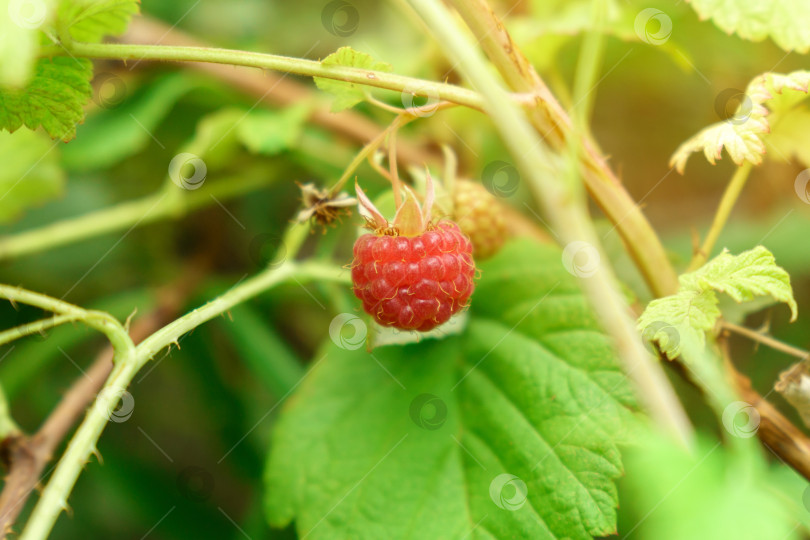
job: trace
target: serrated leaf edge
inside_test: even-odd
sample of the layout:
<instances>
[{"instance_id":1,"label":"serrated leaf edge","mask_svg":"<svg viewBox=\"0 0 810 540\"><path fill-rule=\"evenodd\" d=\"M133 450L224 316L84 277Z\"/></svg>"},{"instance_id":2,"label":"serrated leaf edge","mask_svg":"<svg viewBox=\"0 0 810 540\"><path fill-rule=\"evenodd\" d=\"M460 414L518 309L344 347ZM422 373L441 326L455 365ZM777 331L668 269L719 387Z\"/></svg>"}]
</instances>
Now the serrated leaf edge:
<instances>
[{"instance_id":1,"label":"serrated leaf edge","mask_svg":"<svg viewBox=\"0 0 810 540\"><path fill-rule=\"evenodd\" d=\"M736 165L741 165L746 161L756 165L761 165L766 149L760 136L770 133L770 125L767 118L771 111L765 104L774 97L774 93L782 94L786 88L807 94L810 83L810 71L799 70L788 74L769 72L758 75L748 83L745 94L750 101L751 110L743 122L721 121L706 127L680 145L670 158L669 165L682 174L691 154L702 150L707 160L713 165L722 157L724 147ZM740 106L749 106L743 99Z\"/></svg>"},{"instance_id":2,"label":"serrated leaf edge","mask_svg":"<svg viewBox=\"0 0 810 540\"><path fill-rule=\"evenodd\" d=\"M798 313L797 305L791 288L789 274L775 263L775 257L768 249L761 245L735 256L725 249L718 255L695 271L679 276L680 289L676 294L652 300L637 321L637 328L647 340L658 344L664 354L671 359L677 358L681 353L681 339L673 346L668 339L665 343L659 335L662 329L654 327L658 323L671 326L680 332L694 331L699 345L704 346L706 338L706 333L714 327L721 314L717 308L718 302L715 292L724 292L737 302L741 303L746 300L743 296L729 291L739 289L739 285L732 284L732 276L723 276L719 279L707 277L713 267L731 258L738 260L752 259L750 263L742 268L749 268L761 265L777 275L773 279L782 279L788 290L788 295L777 294L772 291L746 290L752 297L769 295L777 301L786 303L791 311L791 322L796 320ZM697 296L716 308L711 312L704 312L705 317L713 321L711 325L695 326L692 322L693 318L687 317L676 320L669 318L667 314L677 310L685 301L694 304L689 297ZM683 323L689 323L686 328Z\"/></svg>"}]
</instances>

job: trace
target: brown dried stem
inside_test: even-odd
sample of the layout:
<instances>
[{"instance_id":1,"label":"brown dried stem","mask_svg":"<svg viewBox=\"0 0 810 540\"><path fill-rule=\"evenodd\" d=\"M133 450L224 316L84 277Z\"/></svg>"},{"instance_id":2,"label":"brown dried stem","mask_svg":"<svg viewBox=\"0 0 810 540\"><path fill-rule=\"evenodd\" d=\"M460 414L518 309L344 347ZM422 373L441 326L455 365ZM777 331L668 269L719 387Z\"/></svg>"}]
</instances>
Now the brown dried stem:
<instances>
[{"instance_id":1,"label":"brown dried stem","mask_svg":"<svg viewBox=\"0 0 810 540\"><path fill-rule=\"evenodd\" d=\"M450 2L461 15L492 62L497 68L506 82L515 92L532 94L535 98L534 106L526 108L527 116L534 127L553 149L563 152L570 137L578 138L582 148L581 175L590 194L616 228L649 287L656 296L664 296L675 293L678 287L677 276L658 237L639 207L627 192L601 155L594 141L587 135L576 131L569 116L513 41L503 24L484 0L451 0Z\"/></svg>"},{"instance_id":2,"label":"brown dried stem","mask_svg":"<svg viewBox=\"0 0 810 540\"><path fill-rule=\"evenodd\" d=\"M50 462L56 449L90 404L107 379L112 369L113 349L110 345L100 353L87 371L74 382L34 435L17 433L0 442L0 455L7 472L0 498L0 530L3 538L8 534L29 497L38 484L46 465ZM172 319L180 309L185 297L190 294L201 276L200 269L208 264L204 261L186 274L184 280L167 289L159 295L161 303L153 312L137 320L132 326L129 332L132 339L136 343L146 338Z\"/></svg>"},{"instance_id":3,"label":"brown dried stem","mask_svg":"<svg viewBox=\"0 0 810 540\"><path fill-rule=\"evenodd\" d=\"M1 442L3 461L8 471L0 498L0 530L4 535L11 532L11 528L30 495L36 487L45 467L51 460L56 449L71 428L78 420L103 385L112 368L113 349L108 345L99 355L84 375L76 380L36 433L30 436L20 433ZM164 323L165 315L155 313L138 321L134 324L130 333L134 342L144 338L159 328Z\"/></svg>"}]
</instances>

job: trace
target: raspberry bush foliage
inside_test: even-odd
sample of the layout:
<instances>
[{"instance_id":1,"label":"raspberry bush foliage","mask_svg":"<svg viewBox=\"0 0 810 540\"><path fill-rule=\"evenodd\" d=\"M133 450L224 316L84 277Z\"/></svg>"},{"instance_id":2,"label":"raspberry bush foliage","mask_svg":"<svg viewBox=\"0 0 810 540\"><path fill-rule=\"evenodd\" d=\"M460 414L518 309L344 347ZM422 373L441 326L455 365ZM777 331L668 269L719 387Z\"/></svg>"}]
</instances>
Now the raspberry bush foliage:
<instances>
[{"instance_id":1,"label":"raspberry bush foliage","mask_svg":"<svg viewBox=\"0 0 810 540\"><path fill-rule=\"evenodd\" d=\"M511 539L587 540L599 538L800 540L810 534L807 322L810 212L810 114L807 109L810 12L801 0L663 3L604 0L513 1L509 0L262 2L96 0L0 0L0 346L0 533L25 540L88 538Z\"/></svg>"}]
</instances>

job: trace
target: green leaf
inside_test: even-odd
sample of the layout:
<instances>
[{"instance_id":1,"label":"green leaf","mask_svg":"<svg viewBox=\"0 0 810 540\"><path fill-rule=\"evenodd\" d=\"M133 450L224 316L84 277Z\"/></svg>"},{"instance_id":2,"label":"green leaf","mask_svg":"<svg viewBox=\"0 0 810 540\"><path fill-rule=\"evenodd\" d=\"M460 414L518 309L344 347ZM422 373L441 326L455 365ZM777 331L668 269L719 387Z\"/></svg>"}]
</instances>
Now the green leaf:
<instances>
[{"instance_id":1,"label":"green leaf","mask_svg":"<svg viewBox=\"0 0 810 540\"><path fill-rule=\"evenodd\" d=\"M742 38L753 41L761 41L769 37L780 47L787 51L795 50L804 53L810 50L810 3L803 0L688 0L692 6L702 19L710 18L719 28L728 33L735 33Z\"/></svg>"},{"instance_id":2,"label":"green leaf","mask_svg":"<svg viewBox=\"0 0 810 540\"><path fill-rule=\"evenodd\" d=\"M764 246L758 246L752 249L735 256L725 250L702 267L694 272L679 277L681 288L702 291L710 289L725 293L738 302L750 301L756 296L772 296L775 300L789 304L792 313L791 321L797 318L797 306L794 299L789 276L785 270L776 265L774 255Z\"/></svg>"},{"instance_id":3,"label":"green leaf","mask_svg":"<svg viewBox=\"0 0 810 540\"><path fill-rule=\"evenodd\" d=\"M66 57L55 57L51 59L43 58L37 62L34 76L26 87L22 89L0 88L0 128L13 132L23 125L33 130L41 125L52 138L59 138L66 142L75 137L76 124L82 122L84 117L83 105L89 100L92 91L89 81L92 76L92 64L89 60Z\"/></svg>"},{"instance_id":4,"label":"green leaf","mask_svg":"<svg viewBox=\"0 0 810 540\"><path fill-rule=\"evenodd\" d=\"M706 332L712 330L721 313L718 307L718 299L714 291L725 293L737 303L753 301L755 297L769 296L778 301L787 303L791 310L791 320L796 320L797 308L787 272L776 264L773 256L763 245L735 256L725 250L696 271L679 276L680 289L676 294L654 300L648 304L638 321L637 327L645 338L658 344L662 352L671 359L677 358L688 345L704 347Z\"/></svg>"},{"instance_id":5,"label":"green leaf","mask_svg":"<svg viewBox=\"0 0 810 540\"><path fill-rule=\"evenodd\" d=\"M746 94L757 108L754 112L755 115L767 115L768 111L758 107L767 103L767 110L777 113L786 111L807 97L808 87L810 83L810 71L804 70L799 70L786 74L767 72L759 75L750 82L746 90ZM785 90L792 90L792 92L785 92Z\"/></svg>"},{"instance_id":6,"label":"green leaf","mask_svg":"<svg viewBox=\"0 0 810 540\"><path fill-rule=\"evenodd\" d=\"M303 369L295 355L272 325L268 325L259 312L248 304L243 304L231 310L233 321L225 319L219 320L220 325L229 336L241 359L258 379L278 398L286 395L303 377Z\"/></svg>"},{"instance_id":7,"label":"green leaf","mask_svg":"<svg viewBox=\"0 0 810 540\"><path fill-rule=\"evenodd\" d=\"M765 140L769 155L773 158L777 158L787 162L795 157L805 167L810 167L810 110L806 107L801 107L793 110L788 114L781 117L773 127L773 131Z\"/></svg>"},{"instance_id":8,"label":"green leaf","mask_svg":"<svg viewBox=\"0 0 810 540\"><path fill-rule=\"evenodd\" d=\"M23 2L10 0L0 0L0 86L21 87L28 83L34 72L34 66L39 48L39 33L37 29L44 21L47 16L47 4L43 2L33 2L27 5Z\"/></svg>"},{"instance_id":9,"label":"green leaf","mask_svg":"<svg viewBox=\"0 0 810 540\"><path fill-rule=\"evenodd\" d=\"M238 125L238 135L240 139L251 152L267 155L274 155L294 147L300 136L305 123L311 111L311 107L307 104L300 104L276 111L260 110L251 111Z\"/></svg>"},{"instance_id":10,"label":"green leaf","mask_svg":"<svg viewBox=\"0 0 810 540\"><path fill-rule=\"evenodd\" d=\"M595 23L590 0L536 0L531 3L530 12L519 14L513 11L504 21L512 38L519 46L539 72L552 67L564 45L574 41L585 32L596 31L627 41L638 41L639 37L634 30L635 11L617 0L607 0L604 4L602 23L598 27Z\"/></svg>"},{"instance_id":11,"label":"green leaf","mask_svg":"<svg viewBox=\"0 0 810 540\"><path fill-rule=\"evenodd\" d=\"M806 481L796 481L790 495L780 488L763 460L747 460L718 443L699 436L695 449L689 451L662 437L636 446L628 451L626 462L627 475L623 483L623 510L628 509L626 530L620 530L621 538L713 540L767 539L796 540L803 537L797 523L806 519L807 511L802 504L802 493L807 485Z\"/></svg>"},{"instance_id":12,"label":"green leaf","mask_svg":"<svg viewBox=\"0 0 810 540\"><path fill-rule=\"evenodd\" d=\"M272 526L284 526L294 519L299 535L313 539L522 538L583 540L615 532L617 496L613 480L623 473L617 442L631 440L637 422L628 383L619 368L607 337L600 333L571 275L563 269L559 249L523 240L509 245L484 267L466 334L402 346L379 347L371 355L361 348L346 350L331 342L319 352L310 371L285 407L276 428L267 465L265 511ZM514 288L530 292L528 297L509 293ZM499 302L485 301L502 292Z\"/></svg>"},{"instance_id":13,"label":"green leaf","mask_svg":"<svg viewBox=\"0 0 810 540\"><path fill-rule=\"evenodd\" d=\"M700 132L681 145L675 152L670 161L670 166L675 166L680 173L684 173L686 162L692 153L702 151L709 163L713 164L721 158L724 147L734 163L739 166L747 161L755 165L762 164L765 146L759 136L768 131L758 126L754 129L750 123L739 124L727 122L718 122Z\"/></svg>"},{"instance_id":14,"label":"green leaf","mask_svg":"<svg viewBox=\"0 0 810 540\"><path fill-rule=\"evenodd\" d=\"M58 17L60 25L68 30L74 40L85 42L99 42L107 35L117 36L125 31L133 15L139 13L139 0L62 0L59 7Z\"/></svg>"},{"instance_id":15,"label":"green leaf","mask_svg":"<svg viewBox=\"0 0 810 540\"><path fill-rule=\"evenodd\" d=\"M28 131L24 131L14 135L0 132L0 163L4 164L0 170L0 223L8 223L19 217L26 208L38 206L62 194L65 183L65 176L59 166L59 152L54 148L55 144L42 134Z\"/></svg>"},{"instance_id":16,"label":"green leaf","mask_svg":"<svg viewBox=\"0 0 810 540\"><path fill-rule=\"evenodd\" d=\"M314 80L317 87L322 90L332 93L335 97L331 111L336 112L353 106L365 99L364 88L357 84L319 77L315 77ZM393 69L389 64L375 60L368 54L356 51L349 47L341 47L335 52L329 55L320 62L324 66L346 66L378 71L389 72Z\"/></svg>"},{"instance_id":17,"label":"green leaf","mask_svg":"<svg viewBox=\"0 0 810 540\"><path fill-rule=\"evenodd\" d=\"M682 290L673 295L651 301L638 320L638 328L645 339L657 343L662 353L671 359L677 358L687 343L691 343L702 348L705 344L705 333L712 330L721 313L717 307L718 299L713 291Z\"/></svg>"},{"instance_id":18,"label":"green leaf","mask_svg":"<svg viewBox=\"0 0 810 540\"><path fill-rule=\"evenodd\" d=\"M702 151L711 165L721 158L724 147L737 166L747 161L755 165L761 164L766 150L765 140L772 129L768 117L772 113L777 113L781 117L802 100L806 98L810 81L810 71L797 71L789 74L782 74L769 72L758 75L750 82L743 96L733 96L739 103L736 111L730 118L707 127L683 143L675 152L670 160L670 166L675 166L679 172L683 173L687 161L692 153Z\"/></svg>"},{"instance_id":19,"label":"green leaf","mask_svg":"<svg viewBox=\"0 0 810 540\"><path fill-rule=\"evenodd\" d=\"M200 82L183 71L158 78L147 87L122 103L117 103L125 99L128 85L126 81L114 75L109 77L108 81L100 83L99 93L103 93L106 85L114 86L114 92L123 94L112 96L113 102L108 105L101 99L97 99L102 107L89 115L86 121L78 130L79 137L63 150L63 162L68 169L84 171L108 167L130 156L140 152L153 142L150 136L180 98L191 90L198 87Z\"/></svg>"}]
</instances>

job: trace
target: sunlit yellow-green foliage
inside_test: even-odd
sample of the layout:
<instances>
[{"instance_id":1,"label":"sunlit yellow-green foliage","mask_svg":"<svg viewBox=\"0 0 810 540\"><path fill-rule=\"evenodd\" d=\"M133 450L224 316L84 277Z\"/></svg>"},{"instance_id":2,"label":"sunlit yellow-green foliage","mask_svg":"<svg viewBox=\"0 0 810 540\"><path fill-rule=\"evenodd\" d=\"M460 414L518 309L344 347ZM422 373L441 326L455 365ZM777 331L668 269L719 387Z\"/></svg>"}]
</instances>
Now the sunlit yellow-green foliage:
<instances>
[{"instance_id":1,"label":"sunlit yellow-green foliage","mask_svg":"<svg viewBox=\"0 0 810 540\"><path fill-rule=\"evenodd\" d=\"M336 313L363 315L346 283L289 280L181 337L170 353L164 349L131 382L134 412L125 422L109 424L97 447L105 466L87 465L51 538L297 538L464 538L588 538L617 533L623 538L688 538L797 539L808 524L806 482L775 457L752 448L678 372L668 371L700 435L693 455L660 440L639 442L640 405L562 256L527 184L519 179L507 193L494 193L550 241L517 240L484 264L473 306L454 335L365 352L364 334L348 346L329 332ZM289 56L464 86L455 67L405 1L176 0L43 1L47 11L15 12L20 2L0 1L0 281L110 313L122 322L148 315L161 327L288 257L283 237L300 208L300 182L330 188L364 144L395 118L390 109L430 104L430 98L340 81L247 69L214 74L171 63L73 58L60 47L64 40L136 42L184 33L211 46ZM807 348L807 315L799 309L810 301L810 117L806 95L810 16L804 0L769 1L491 0L490 4L566 111L573 108L571 90L584 32L603 33L606 52L593 90L592 140L653 224L679 272L686 271L697 236L704 237L723 191L740 163L755 164L739 200L702 270L682 275L680 293L650 303L639 331L673 359L685 342L703 344L719 318L764 328L781 340ZM32 433L104 346L102 338L79 324L67 324L0 347L0 383L19 427ZM435 178L442 180L443 144L458 158L457 177L493 184L491 163L514 163L487 116L464 106L428 113L399 130L397 138L412 155L429 158ZM337 271L348 262L361 218L343 213L333 226L315 230L292 255L328 261ZM593 207L602 243L629 299L640 309L652 299L611 222ZM791 361L773 350L735 341L731 351L755 388L765 394ZM39 309L0 301L2 330L48 317ZM366 162L354 173L371 197L391 198L388 180ZM424 164L399 162L402 177L421 178ZM493 477L504 473L499 489L514 489L502 499L492 498ZM247 72L268 82L240 84L227 76ZM799 417L777 398L773 402L797 425ZM146 18L161 20L167 28L150 33ZM432 414L409 410L422 397ZM593 24L594 4L603 6L601 25ZM17 523L20 530L34 505L30 500ZM37 243L14 241L33 230ZM371 158L386 169L382 151Z\"/></svg>"}]
</instances>

